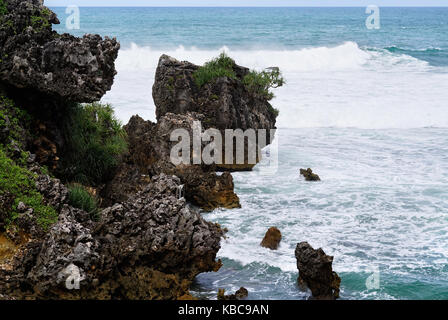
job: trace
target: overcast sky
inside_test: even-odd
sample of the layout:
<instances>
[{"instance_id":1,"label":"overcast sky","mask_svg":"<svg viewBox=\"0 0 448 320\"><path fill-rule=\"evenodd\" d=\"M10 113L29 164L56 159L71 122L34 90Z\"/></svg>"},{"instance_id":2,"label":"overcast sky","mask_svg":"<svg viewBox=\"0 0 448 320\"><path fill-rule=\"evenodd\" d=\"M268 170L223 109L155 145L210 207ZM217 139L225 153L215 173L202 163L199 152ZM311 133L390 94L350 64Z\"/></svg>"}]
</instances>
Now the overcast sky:
<instances>
[{"instance_id":1,"label":"overcast sky","mask_svg":"<svg viewBox=\"0 0 448 320\"><path fill-rule=\"evenodd\" d=\"M448 0L45 0L46 6L66 6L70 5L87 6L365 6L369 5L388 6L448 6Z\"/></svg>"}]
</instances>

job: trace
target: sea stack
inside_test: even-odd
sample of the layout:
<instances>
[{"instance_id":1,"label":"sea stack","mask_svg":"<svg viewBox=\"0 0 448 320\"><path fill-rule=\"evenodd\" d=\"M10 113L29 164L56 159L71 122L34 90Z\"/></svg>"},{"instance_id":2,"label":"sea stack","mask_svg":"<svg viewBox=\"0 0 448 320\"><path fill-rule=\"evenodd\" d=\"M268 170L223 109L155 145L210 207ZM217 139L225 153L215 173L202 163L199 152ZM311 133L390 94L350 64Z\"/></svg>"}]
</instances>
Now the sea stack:
<instances>
[{"instance_id":1,"label":"sea stack","mask_svg":"<svg viewBox=\"0 0 448 320\"><path fill-rule=\"evenodd\" d=\"M333 257L326 255L324 251L320 248L316 250L311 247L307 242L302 242L296 245L295 254L297 261L297 267L299 271L298 283L300 287L308 287L311 291L312 295L312 299L323 300L336 300L339 296L339 289L341 280L337 273L332 270Z\"/></svg>"}]
</instances>

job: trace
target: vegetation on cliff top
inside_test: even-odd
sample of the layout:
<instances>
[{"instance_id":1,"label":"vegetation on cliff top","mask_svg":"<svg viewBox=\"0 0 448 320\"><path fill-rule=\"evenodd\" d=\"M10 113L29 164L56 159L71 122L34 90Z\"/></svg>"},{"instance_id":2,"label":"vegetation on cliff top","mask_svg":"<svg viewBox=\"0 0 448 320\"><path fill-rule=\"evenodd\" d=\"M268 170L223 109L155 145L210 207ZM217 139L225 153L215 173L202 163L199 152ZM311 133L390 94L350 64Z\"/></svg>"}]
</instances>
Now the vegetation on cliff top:
<instances>
[{"instance_id":1,"label":"vegetation on cliff top","mask_svg":"<svg viewBox=\"0 0 448 320\"><path fill-rule=\"evenodd\" d=\"M235 61L229 57L223 52L218 57L211 60L212 61L207 62L194 73L193 76L198 87L202 87L203 85L212 81L220 77L228 77L233 79L237 77L233 69Z\"/></svg>"},{"instance_id":2,"label":"vegetation on cliff top","mask_svg":"<svg viewBox=\"0 0 448 320\"><path fill-rule=\"evenodd\" d=\"M243 83L250 92L261 95L268 100L272 100L274 98L274 94L269 89L281 87L285 82L284 78L283 78L279 69L277 68L270 68L270 69L259 72L253 70L246 75L243 80Z\"/></svg>"},{"instance_id":3,"label":"vegetation on cliff top","mask_svg":"<svg viewBox=\"0 0 448 320\"><path fill-rule=\"evenodd\" d=\"M97 185L106 181L120 162L122 156L127 150L126 134L120 123L115 117L113 110L111 106L97 103L83 105L77 104L69 108L64 125L63 130L67 144L62 158L63 178L67 181L80 183L86 185Z\"/></svg>"},{"instance_id":4,"label":"vegetation on cliff top","mask_svg":"<svg viewBox=\"0 0 448 320\"><path fill-rule=\"evenodd\" d=\"M285 81L279 69L280 68L270 68L259 72L252 70L246 75L244 77L242 81L247 90L253 94L257 95L269 101L273 99L274 95L271 91L271 89L280 87L284 85ZM206 63L194 72L193 76L197 86L201 88L204 84L209 83L220 77L227 77L233 79L237 78L234 70L235 62L232 58L228 57L224 52L217 57ZM271 108L271 112L278 116L278 110L274 108Z\"/></svg>"}]
</instances>

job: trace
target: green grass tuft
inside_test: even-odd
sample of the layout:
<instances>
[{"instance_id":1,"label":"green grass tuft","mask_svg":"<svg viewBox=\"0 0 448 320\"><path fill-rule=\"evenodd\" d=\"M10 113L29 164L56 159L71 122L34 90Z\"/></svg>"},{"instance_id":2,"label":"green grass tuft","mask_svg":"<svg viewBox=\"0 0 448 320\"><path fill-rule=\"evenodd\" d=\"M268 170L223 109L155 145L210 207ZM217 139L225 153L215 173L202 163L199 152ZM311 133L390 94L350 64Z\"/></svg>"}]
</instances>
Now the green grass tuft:
<instances>
[{"instance_id":1,"label":"green grass tuft","mask_svg":"<svg viewBox=\"0 0 448 320\"><path fill-rule=\"evenodd\" d=\"M72 206L88 212L93 220L98 220L98 214L99 212L97 199L89 193L85 187L79 184L72 184L68 186L69 192L69 201Z\"/></svg>"},{"instance_id":2,"label":"green grass tuft","mask_svg":"<svg viewBox=\"0 0 448 320\"><path fill-rule=\"evenodd\" d=\"M7 5L5 1L4 0L0 0L0 16L2 16L8 13Z\"/></svg>"},{"instance_id":3,"label":"green grass tuft","mask_svg":"<svg viewBox=\"0 0 448 320\"><path fill-rule=\"evenodd\" d=\"M196 84L200 89L204 84L209 83L220 77L228 77L233 79L237 77L233 69L235 65L235 61L229 57L223 52L216 58L204 64L204 65L194 72L193 77Z\"/></svg>"},{"instance_id":4,"label":"green grass tuft","mask_svg":"<svg viewBox=\"0 0 448 320\"><path fill-rule=\"evenodd\" d=\"M47 18L39 16L32 16L31 19L31 25L35 31L40 32L47 28L51 25Z\"/></svg>"},{"instance_id":5,"label":"green grass tuft","mask_svg":"<svg viewBox=\"0 0 448 320\"><path fill-rule=\"evenodd\" d=\"M110 105L103 105L99 103L93 103L84 105L76 105L68 110L67 118L64 125L64 130L66 137L67 145L62 158L62 167L65 168L62 174L65 180L80 183L86 185L97 185L106 181L120 162L122 156L127 150L126 134L119 121L115 118L113 110Z\"/></svg>"}]
</instances>

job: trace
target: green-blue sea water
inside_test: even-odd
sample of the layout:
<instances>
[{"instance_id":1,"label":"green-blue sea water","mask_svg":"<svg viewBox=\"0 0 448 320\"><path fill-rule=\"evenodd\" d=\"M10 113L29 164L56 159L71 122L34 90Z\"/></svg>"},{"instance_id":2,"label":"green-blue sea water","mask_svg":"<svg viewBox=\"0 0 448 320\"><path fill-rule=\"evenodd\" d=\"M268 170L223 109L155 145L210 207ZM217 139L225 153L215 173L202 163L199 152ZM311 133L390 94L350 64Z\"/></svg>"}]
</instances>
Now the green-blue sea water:
<instances>
[{"instance_id":1,"label":"green-blue sea water","mask_svg":"<svg viewBox=\"0 0 448 320\"><path fill-rule=\"evenodd\" d=\"M162 53L200 64L225 51L240 64L259 70L273 66L279 66L288 83L275 91L276 97L271 103L280 110L276 140L279 161L276 174L263 176L264 161L251 172L233 173L236 190L243 208L231 210L219 209L203 215L209 220L218 222L230 230L218 254L224 264L219 272L202 274L197 277L193 290L198 296L214 298L219 287L234 291L243 285L250 291L249 299L307 299L310 293L299 291L296 285L297 271L294 250L297 242L306 241L334 256L334 269L341 277L341 299L448 299L448 8L380 8L381 27L377 30L367 30L365 8L80 8L81 30L67 30L65 8L54 8L62 22L55 30L82 36L85 32L117 37L122 47L116 63L118 73L113 88L102 100L112 103L119 117L126 122L133 113L155 121L155 110L151 90L158 59ZM258 246L270 226L277 226L284 235L279 250L271 251ZM312 167L321 177L321 183L307 183L299 175L299 168ZM366 285L373 275L378 282L374 287Z\"/></svg>"}]
</instances>

